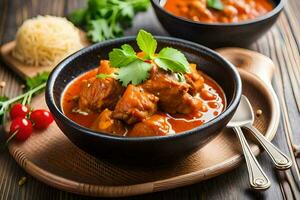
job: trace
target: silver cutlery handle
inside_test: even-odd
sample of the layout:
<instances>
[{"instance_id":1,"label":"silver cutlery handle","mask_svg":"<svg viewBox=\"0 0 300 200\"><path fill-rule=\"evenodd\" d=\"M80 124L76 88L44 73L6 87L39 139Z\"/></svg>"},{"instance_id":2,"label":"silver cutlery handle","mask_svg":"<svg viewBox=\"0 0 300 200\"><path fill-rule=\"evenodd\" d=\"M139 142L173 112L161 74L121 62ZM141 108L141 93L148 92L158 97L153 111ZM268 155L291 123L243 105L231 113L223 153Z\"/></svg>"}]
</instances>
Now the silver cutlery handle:
<instances>
[{"instance_id":1,"label":"silver cutlery handle","mask_svg":"<svg viewBox=\"0 0 300 200\"><path fill-rule=\"evenodd\" d=\"M250 185L253 189L259 190L263 190L267 189L271 186L271 182L270 181L262 169L260 165L253 154L249 145L248 144L240 127L235 127L233 128L236 134L240 141L244 154L248 170Z\"/></svg>"},{"instance_id":2,"label":"silver cutlery handle","mask_svg":"<svg viewBox=\"0 0 300 200\"><path fill-rule=\"evenodd\" d=\"M250 125L243 126L251 131L250 132L255 136L255 137L262 146L266 151L271 158L276 168L280 170L284 170L288 169L292 166L292 162L290 158L287 156L274 145L263 136L256 128L251 125Z\"/></svg>"}]
</instances>

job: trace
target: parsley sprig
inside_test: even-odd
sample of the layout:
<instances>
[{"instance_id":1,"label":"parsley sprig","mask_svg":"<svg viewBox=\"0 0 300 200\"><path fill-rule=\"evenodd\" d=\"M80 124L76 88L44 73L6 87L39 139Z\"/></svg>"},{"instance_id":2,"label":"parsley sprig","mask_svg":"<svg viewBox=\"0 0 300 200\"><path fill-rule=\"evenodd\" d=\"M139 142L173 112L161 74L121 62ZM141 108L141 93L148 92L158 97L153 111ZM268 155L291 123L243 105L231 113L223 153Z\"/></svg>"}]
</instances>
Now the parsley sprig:
<instances>
[{"instance_id":1,"label":"parsley sprig","mask_svg":"<svg viewBox=\"0 0 300 200\"><path fill-rule=\"evenodd\" d=\"M78 9L72 12L68 17L71 22L87 31L87 33L92 42L100 42L107 39L112 39L123 35L123 29L131 25L134 16L137 12L146 10L150 4L150 0L88 0L87 7L85 8Z\"/></svg>"},{"instance_id":2,"label":"parsley sprig","mask_svg":"<svg viewBox=\"0 0 300 200\"><path fill-rule=\"evenodd\" d=\"M38 74L32 78L28 78L26 79L26 83L27 91L24 93L16 97L10 99L5 96L0 96L0 117L2 118L12 104L19 101L24 105L30 104L31 100L33 95L36 94L41 91L45 88L47 79L48 79L49 74L48 72L44 72L40 74ZM0 125L2 121L1 119L0 123Z\"/></svg>"},{"instance_id":3,"label":"parsley sprig","mask_svg":"<svg viewBox=\"0 0 300 200\"><path fill-rule=\"evenodd\" d=\"M139 57L131 45L127 44L122 45L121 48L114 48L109 54L109 59L112 66L120 69L114 74L110 75L102 74L98 74L97 77L100 78L114 77L120 81L125 88L129 83L136 85L141 83L147 79L149 75L149 72L152 66L149 62L144 62L151 60L158 66L163 70L172 72L176 73L176 77L178 77L178 81L182 82L185 81L183 74L190 72L189 64L185 56L181 52L176 49L170 47L166 47L160 50L160 52L156 55L157 46L157 42L153 36L149 33L143 30L140 30L136 38L137 44L140 50L144 53L144 57Z\"/></svg>"}]
</instances>

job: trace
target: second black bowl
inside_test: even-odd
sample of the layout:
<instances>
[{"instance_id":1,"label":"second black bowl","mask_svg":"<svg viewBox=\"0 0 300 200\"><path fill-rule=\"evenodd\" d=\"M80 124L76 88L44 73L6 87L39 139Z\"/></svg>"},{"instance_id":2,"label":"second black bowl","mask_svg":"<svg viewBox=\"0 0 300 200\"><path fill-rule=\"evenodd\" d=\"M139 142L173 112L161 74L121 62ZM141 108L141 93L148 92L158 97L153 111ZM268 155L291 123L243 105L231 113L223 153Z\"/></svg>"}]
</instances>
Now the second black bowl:
<instances>
[{"instance_id":1,"label":"second black bowl","mask_svg":"<svg viewBox=\"0 0 300 200\"><path fill-rule=\"evenodd\" d=\"M103 133L94 132L90 129L80 126L65 116L62 111L61 102L65 89L75 78L91 69L96 68L99 64L99 59L108 59L108 54L112 49L120 46L126 43L131 45L137 50L136 42L134 37L127 37L93 45L82 50L72 55L60 63L52 72L48 80L46 92L46 102L55 119L56 123L66 136L76 145L85 151L97 157L107 157L111 159L140 160L169 160L173 158L179 158L188 153L198 149L214 138L226 125L233 115L240 101L242 88L240 77L234 66L224 59L218 54L207 48L197 44L178 39L163 37L156 37L158 44L158 49L169 46L178 49L185 54L189 61L198 65L199 69L203 71L215 80L222 87L227 99L227 106L223 113L212 120L197 128L174 135L166 136L144 137L135 138L114 136Z\"/></svg>"},{"instance_id":2,"label":"second black bowl","mask_svg":"<svg viewBox=\"0 0 300 200\"><path fill-rule=\"evenodd\" d=\"M160 4L161 0L152 0L152 4L158 19L161 23L167 32L176 37L185 39L202 44L209 47L214 48L228 46L235 46L244 47L248 46L254 42L264 34L276 21L279 15L283 8L284 0L271 0L274 4L274 9L268 13L255 19L241 22L233 23L214 23L194 22L194 21L175 16L164 9Z\"/></svg>"}]
</instances>

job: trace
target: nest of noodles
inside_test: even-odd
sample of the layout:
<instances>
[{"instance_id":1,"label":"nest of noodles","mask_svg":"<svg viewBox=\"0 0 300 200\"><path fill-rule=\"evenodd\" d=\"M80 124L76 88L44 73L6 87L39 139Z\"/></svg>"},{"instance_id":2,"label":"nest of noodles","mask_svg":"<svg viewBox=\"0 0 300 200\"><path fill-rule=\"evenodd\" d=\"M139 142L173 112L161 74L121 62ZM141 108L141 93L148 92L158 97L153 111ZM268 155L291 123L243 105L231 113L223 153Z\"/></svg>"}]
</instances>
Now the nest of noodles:
<instances>
[{"instance_id":1,"label":"nest of noodles","mask_svg":"<svg viewBox=\"0 0 300 200\"><path fill-rule=\"evenodd\" d=\"M65 18L50 16L39 16L25 21L19 29L16 36L16 45L12 53L13 57L14 57L21 62L33 66L54 66L64 58L82 48L83 44L81 43L79 31L74 25Z\"/></svg>"}]
</instances>

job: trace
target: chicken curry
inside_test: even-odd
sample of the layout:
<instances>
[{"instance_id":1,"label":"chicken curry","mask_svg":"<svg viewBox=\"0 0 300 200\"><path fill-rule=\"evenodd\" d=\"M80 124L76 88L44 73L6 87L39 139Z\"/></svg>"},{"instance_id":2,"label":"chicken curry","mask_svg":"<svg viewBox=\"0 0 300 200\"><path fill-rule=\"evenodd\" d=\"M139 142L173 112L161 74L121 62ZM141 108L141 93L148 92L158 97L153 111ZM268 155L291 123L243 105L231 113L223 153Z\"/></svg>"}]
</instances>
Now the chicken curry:
<instances>
[{"instance_id":1,"label":"chicken curry","mask_svg":"<svg viewBox=\"0 0 300 200\"><path fill-rule=\"evenodd\" d=\"M140 47L143 51L142 53L135 53L129 45L123 45L121 49L115 49L109 56L111 60L101 60L98 68L87 72L76 79L66 88L62 101L63 111L68 118L81 125L96 131L121 136L135 137L152 136L161 136L178 133L195 128L209 121L219 115L226 108L226 101L225 96L220 86L212 79L197 69L197 65L187 63L183 54L177 50L168 47L161 50L159 54L155 54L153 50ZM150 37L148 33L144 32L144 36ZM168 59L174 55L173 60ZM127 59L129 55L131 60Z\"/></svg>"},{"instance_id":2,"label":"chicken curry","mask_svg":"<svg viewBox=\"0 0 300 200\"><path fill-rule=\"evenodd\" d=\"M274 7L270 0L167 0L164 8L171 13L177 16L186 18L197 22L216 23L230 23L243 21L253 19L263 15L271 11Z\"/></svg>"}]
</instances>

